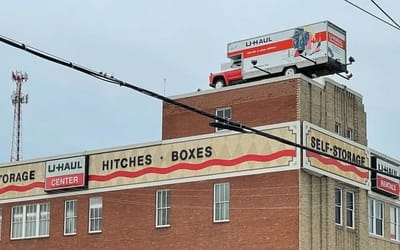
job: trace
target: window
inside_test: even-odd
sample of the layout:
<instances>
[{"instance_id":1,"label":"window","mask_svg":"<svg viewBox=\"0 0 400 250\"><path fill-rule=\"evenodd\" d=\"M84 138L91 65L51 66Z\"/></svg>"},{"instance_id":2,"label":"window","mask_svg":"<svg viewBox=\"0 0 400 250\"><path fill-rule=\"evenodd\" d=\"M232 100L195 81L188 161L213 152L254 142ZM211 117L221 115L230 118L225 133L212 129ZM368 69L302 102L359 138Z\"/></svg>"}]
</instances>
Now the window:
<instances>
[{"instance_id":1,"label":"window","mask_svg":"<svg viewBox=\"0 0 400 250\"><path fill-rule=\"evenodd\" d=\"M170 225L170 190L157 190L156 195L156 227L165 227Z\"/></svg>"},{"instance_id":2,"label":"window","mask_svg":"<svg viewBox=\"0 0 400 250\"><path fill-rule=\"evenodd\" d=\"M227 108L220 108L216 110L216 116L227 119L228 120L232 119L231 118L231 108L229 107L225 107ZM222 130L222 128L216 128L216 131ZM218 121L217 121L215 122L220 122Z\"/></svg>"},{"instance_id":3,"label":"window","mask_svg":"<svg viewBox=\"0 0 400 250\"><path fill-rule=\"evenodd\" d=\"M346 191L346 226L350 228L354 228L354 211L355 207L354 198L354 192Z\"/></svg>"},{"instance_id":4,"label":"window","mask_svg":"<svg viewBox=\"0 0 400 250\"><path fill-rule=\"evenodd\" d=\"M41 204L37 204L18 206L12 207L11 222L11 239L16 239L31 238L49 236L50 207L50 203L43 203Z\"/></svg>"},{"instance_id":5,"label":"window","mask_svg":"<svg viewBox=\"0 0 400 250\"><path fill-rule=\"evenodd\" d=\"M77 201L75 200L68 200L66 201L65 202L64 221L64 235L71 235L76 234L77 209Z\"/></svg>"},{"instance_id":6,"label":"window","mask_svg":"<svg viewBox=\"0 0 400 250\"><path fill-rule=\"evenodd\" d=\"M392 239L399 240L399 208L397 207L390 207L390 238Z\"/></svg>"},{"instance_id":7,"label":"window","mask_svg":"<svg viewBox=\"0 0 400 250\"><path fill-rule=\"evenodd\" d=\"M229 203L230 191L230 187L229 183L221 183L219 184L215 184L214 187L214 214L214 219L213 217L214 222L220 222L229 221Z\"/></svg>"},{"instance_id":8,"label":"window","mask_svg":"<svg viewBox=\"0 0 400 250\"><path fill-rule=\"evenodd\" d=\"M349 139L353 139L353 130L351 128L347 128L346 133L346 137Z\"/></svg>"},{"instance_id":9,"label":"window","mask_svg":"<svg viewBox=\"0 0 400 250\"><path fill-rule=\"evenodd\" d=\"M369 199L368 212L369 221L368 223L369 227L369 231L372 235L373 234L380 236L383 236L383 215L384 217L383 210L383 203L379 201L373 199Z\"/></svg>"},{"instance_id":10,"label":"window","mask_svg":"<svg viewBox=\"0 0 400 250\"><path fill-rule=\"evenodd\" d=\"M390 207L390 238L396 240L400 241L400 222L399 220L400 216L400 208L396 207Z\"/></svg>"},{"instance_id":11,"label":"window","mask_svg":"<svg viewBox=\"0 0 400 250\"><path fill-rule=\"evenodd\" d=\"M96 233L101 232L102 228L102 198L100 197L91 197L89 201L89 233Z\"/></svg>"},{"instance_id":12,"label":"window","mask_svg":"<svg viewBox=\"0 0 400 250\"><path fill-rule=\"evenodd\" d=\"M335 223L338 225L342 225L342 189L338 188L335 188Z\"/></svg>"},{"instance_id":13,"label":"window","mask_svg":"<svg viewBox=\"0 0 400 250\"><path fill-rule=\"evenodd\" d=\"M341 133L341 124L339 123L335 123L335 133L340 135Z\"/></svg>"}]
</instances>

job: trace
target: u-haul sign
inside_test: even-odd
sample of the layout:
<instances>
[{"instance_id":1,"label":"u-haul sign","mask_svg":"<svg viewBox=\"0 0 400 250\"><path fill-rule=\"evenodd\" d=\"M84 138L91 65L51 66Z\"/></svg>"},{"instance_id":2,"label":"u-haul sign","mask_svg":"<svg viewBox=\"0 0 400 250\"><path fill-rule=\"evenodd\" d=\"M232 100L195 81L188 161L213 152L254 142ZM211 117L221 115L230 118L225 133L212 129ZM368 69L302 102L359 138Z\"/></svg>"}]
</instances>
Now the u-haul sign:
<instances>
[{"instance_id":1,"label":"u-haul sign","mask_svg":"<svg viewBox=\"0 0 400 250\"><path fill-rule=\"evenodd\" d=\"M386 160L384 160L374 155L371 159L371 167L379 171L380 172L372 172L371 178L372 186L373 190L387 195L393 197L398 197L400 192L400 186L399 179L394 178L390 176L386 175L387 174L394 176L400 177L400 166L393 164Z\"/></svg>"},{"instance_id":2,"label":"u-haul sign","mask_svg":"<svg viewBox=\"0 0 400 250\"><path fill-rule=\"evenodd\" d=\"M78 156L80 157L75 157L56 160L48 161L47 160L46 165L45 190L48 191L60 189L74 188L79 187L83 187L87 185L87 156Z\"/></svg>"}]
</instances>

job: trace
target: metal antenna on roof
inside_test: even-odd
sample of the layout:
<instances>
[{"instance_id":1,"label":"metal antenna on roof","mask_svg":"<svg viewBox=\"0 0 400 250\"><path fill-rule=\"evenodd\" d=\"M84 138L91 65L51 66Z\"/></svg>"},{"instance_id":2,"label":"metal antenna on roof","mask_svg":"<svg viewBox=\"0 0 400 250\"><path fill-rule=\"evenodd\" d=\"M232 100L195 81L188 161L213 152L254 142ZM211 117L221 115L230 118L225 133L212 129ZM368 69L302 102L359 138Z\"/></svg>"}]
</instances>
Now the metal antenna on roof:
<instances>
[{"instance_id":1,"label":"metal antenna on roof","mask_svg":"<svg viewBox=\"0 0 400 250\"><path fill-rule=\"evenodd\" d=\"M13 132L11 152L10 160L11 162L18 161L22 158L22 136L21 132L22 118L22 104L28 103L28 94L24 95L22 92L22 84L28 80L28 74L17 71L14 72L12 72L12 79L16 84L16 89L11 97L14 108L14 115Z\"/></svg>"}]
</instances>

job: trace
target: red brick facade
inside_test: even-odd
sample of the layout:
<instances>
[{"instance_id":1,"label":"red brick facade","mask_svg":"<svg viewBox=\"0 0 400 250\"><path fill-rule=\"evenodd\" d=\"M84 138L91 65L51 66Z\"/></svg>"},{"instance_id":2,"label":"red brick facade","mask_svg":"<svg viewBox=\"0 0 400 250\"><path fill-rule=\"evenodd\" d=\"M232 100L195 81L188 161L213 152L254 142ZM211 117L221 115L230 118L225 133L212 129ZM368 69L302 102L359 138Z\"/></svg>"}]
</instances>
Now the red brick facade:
<instances>
[{"instance_id":1,"label":"red brick facade","mask_svg":"<svg viewBox=\"0 0 400 250\"><path fill-rule=\"evenodd\" d=\"M191 96L186 98L178 98L177 100L210 113L215 114L216 108L231 107L232 111L232 120L243 122L248 126L260 126L297 120L297 103L298 79L291 79L289 80L281 81L234 89L225 90L204 94ZM211 121L210 119L197 114L172 105L164 103L163 108L163 116L162 139L168 139L211 133L216 130L208 125Z\"/></svg>"},{"instance_id":2,"label":"red brick facade","mask_svg":"<svg viewBox=\"0 0 400 250\"><path fill-rule=\"evenodd\" d=\"M298 249L299 235L299 190L298 183L299 175L298 170L255 175L212 180L110 192L54 198L46 200L27 201L22 203L2 204L3 218L0 249L179 249ZM10 230L11 206L24 205L42 202L50 202L51 211L50 224L50 236L44 238L17 240L10 240ZM230 221L222 223L213 223L213 183L230 182ZM171 189L171 203L170 228L155 228L155 193L156 189ZM88 198L100 195L103 199L103 224L101 234L88 234ZM64 200L77 199L78 205L77 234L72 236L63 236Z\"/></svg>"}]
</instances>

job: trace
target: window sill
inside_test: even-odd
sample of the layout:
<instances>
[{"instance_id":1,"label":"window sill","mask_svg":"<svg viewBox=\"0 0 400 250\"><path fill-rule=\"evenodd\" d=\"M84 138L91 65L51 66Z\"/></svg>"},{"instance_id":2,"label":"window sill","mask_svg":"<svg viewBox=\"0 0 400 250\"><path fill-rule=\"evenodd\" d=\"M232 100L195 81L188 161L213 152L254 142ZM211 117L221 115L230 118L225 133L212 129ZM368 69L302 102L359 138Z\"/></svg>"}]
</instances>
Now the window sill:
<instances>
[{"instance_id":1,"label":"window sill","mask_svg":"<svg viewBox=\"0 0 400 250\"><path fill-rule=\"evenodd\" d=\"M44 238L48 238L51 236L48 235L44 235L46 236L36 236L28 237L14 238L10 238L11 241L23 240L38 239Z\"/></svg>"},{"instance_id":2,"label":"window sill","mask_svg":"<svg viewBox=\"0 0 400 250\"><path fill-rule=\"evenodd\" d=\"M156 229L169 228L172 226L170 225L156 225L155 227Z\"/></svg>"},{"instance_id":3,"label":"window sill","mask_svg":"<svg viewBox=\"0 0 400 250\"><path fill-rule=\"evenodd\" d=\"M228 223L231 221L229 220L219 220L217 221L213 221L214 224L224 223Z\"/></svg>"},{"instance_id":4,"label":"window sill","mask_svg":"<svg viewBox=\"0 0 400 250\"><path fill-rule=\"evenodd\" d=\"M88 234L98 234L102 233L102 231L89 231Z\"/></svg>"}]
</instances>

